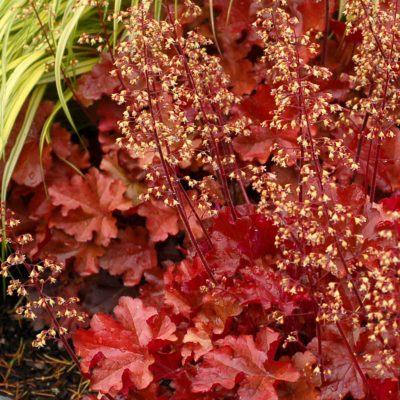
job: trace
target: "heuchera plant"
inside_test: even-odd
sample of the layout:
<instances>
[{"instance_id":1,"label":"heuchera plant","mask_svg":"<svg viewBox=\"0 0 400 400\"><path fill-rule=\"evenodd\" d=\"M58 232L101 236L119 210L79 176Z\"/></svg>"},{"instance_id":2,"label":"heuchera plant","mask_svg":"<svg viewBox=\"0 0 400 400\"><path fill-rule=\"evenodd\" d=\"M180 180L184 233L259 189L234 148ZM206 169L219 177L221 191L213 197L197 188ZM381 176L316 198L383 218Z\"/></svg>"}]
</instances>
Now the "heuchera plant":
<instances>
[{"instance_id":1,"label":"heuchera plant","mask_svg":"<svg viewBox=\"0 0 400 400\"><path fill-rule=\"evenodd\" d=\"M162 21L152 18L147 1L113 16L124 25L124 34L114 53L104 44L101 63L78 81L76 97L97 118L98 136L89 138L86 150L72 141L70 133L59 124L52 125L52 142L44 147L41 161L30 155L39 146L37 134L44 119L39 113L16 170L10 195L15 210L36 240L26 250L33 260L51 256L68 265L70 273L83 279L104 270L135 290L119 298L111 313L93 312L89 326L67 332L57 323L50 336L60 335L70 351L70 336L82 371L102 399L235 399L244 400L305 399L399 399L399 359L400 250L398 245L400 206L398 106L399 87L400 21L398 1L347 0L341 19L335 0L214 1L218 44L213 43L200 8L191 2L164 7ZM80 292L75 285L59 284L59 291ZM52 104L44 103L40 112L48 116ZM82 43L105 39L82 36ZM15 261L3 263L3 276ZM13 280L10 289L25 290Z\"/></svg>"}]
</instances>

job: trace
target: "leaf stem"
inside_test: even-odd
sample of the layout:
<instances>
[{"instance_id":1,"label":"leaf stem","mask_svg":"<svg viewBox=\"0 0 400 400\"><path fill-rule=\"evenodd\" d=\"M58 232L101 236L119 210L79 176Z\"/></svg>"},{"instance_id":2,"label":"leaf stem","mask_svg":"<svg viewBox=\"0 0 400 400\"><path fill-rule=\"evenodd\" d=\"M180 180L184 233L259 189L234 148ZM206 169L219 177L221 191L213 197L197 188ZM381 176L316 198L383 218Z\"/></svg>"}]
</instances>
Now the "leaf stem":
<instances>
[{"instance_id":1,"label":"leaf stem","mask_svg":"<svg viewBox=\"0 0 400 400\"><path fill-rule=\"evenodd\" d=\"M368 397L369 391L369 386L368 381L360 366L358 361L349 343L345 334L342 326L339 320L336 324L336 325L343 340L350 356L356 369L362 380L364 385L367 392L366 394L366 398Z\"/></svg>"},{"instance_id":2,"label":"leaf stem","mask_svg":"<svg viewBox=\"0 0 400 400\"><path fill-rule=\"evenodd\" d=\"M328 50L328 40L330 25L330 18L329 1L331 0L324 0L325 6L325 29L323 41L322 60L321 59L323 67L324 66L326 65Z\"/></svg>"}]
</instances>

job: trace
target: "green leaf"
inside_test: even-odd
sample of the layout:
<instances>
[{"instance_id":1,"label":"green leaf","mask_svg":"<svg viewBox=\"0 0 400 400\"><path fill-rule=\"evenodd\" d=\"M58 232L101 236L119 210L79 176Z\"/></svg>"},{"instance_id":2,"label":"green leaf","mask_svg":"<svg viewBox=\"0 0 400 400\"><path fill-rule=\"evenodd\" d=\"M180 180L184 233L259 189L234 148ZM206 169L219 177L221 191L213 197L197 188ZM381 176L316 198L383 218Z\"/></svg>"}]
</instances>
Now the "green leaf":
<instances>
[{"instance_id":1,"label":"green leaf","mask_svg":"<svg viewBox=\"0 0 400 400\"><path fill-rule=\"evenodd\" d=\"M222 54L217 38L216 28L215 23L215 19L213 5L213 0L209 0L209 6L210 18L211 28L215 44L219 53Z\"/></svg>"},{"instance_id":2,"label":"green leaf","mask_svg":"<svg viewBox=\"0 0 400 400\"><path fill-rule=\"evenodd\" d=\"M62 68L62 64L64 53L71 35L75 29L78 22L85 10L86 6L80 6L75 12L73 16L65 26L60 36L56 51L55 60L55 79L56 87L58 95L61 105L68 120L72 127L76 133L78 132L71 115L65 98L64 93L61 82Z\"/></svg>"},{"instance_id":3,"label":"green leaf","mask_svg":"<svg viewBox=\"0 0 400 400\"><path fill-rule=\"evenodd\" d=\"M342 19L345 6L346 2L346 0L340 0L339 3L338 20L340 21Z\"/></svg>"},{"instance_id":4,"label":"green leaf","mask_svg":"<svg viewBox=\"0 0 400 400\"><path fill-rule=\"evenodd\" d=\"M42 129L40 137L40 155L42 155L42 151L44 147L44 143L50 143L51 141L50 133L50 129L58 112L61 110L62 106L60 101L58 101L56 105L54 107L51 114L49 116L45 122ZM64 93L64 97L66 101L69 101L72 97L72 93L69 89Z\"/></svg>"},{"instance_id":5,"label":"green leaf","mask_svg":"<svg viewBox=\"0 0 400 400\"><path fill-rule=\"evenodd\" d=\"M154 0L154 17L158 22L161 18L162 0Z\"/></svg>"},{"instance_id":6,"label":"green leaf","mask_svg":"<svg viewBox=\"0 0 400 400\"><path fill-rule=\"evenodd\" d=\"M93 57L93 58L78 62L78 63L73 66L66 67L64 70L65 76L70 77L83 74L91 71L95 65L99 63L99 57ZM38 84L50 83L54 83L55 79L54 72L50 71L43 74Z\"/></svg>"},{"instance_id":7,"label":"green leaf","mask_svg":"<svg viewBox=\"0 0 400 400\"><path fill-rule=\"evenodd\" d=\"M39 63L39 65L33 67L25 72L16 83L12 85L15 90L13 94L10 98L6 98L6 115L4 119L3 130L0 134L0 152L3 153L10 133L24 103L32 90L37 84L45 69L45 65ZM7 91L7 85L6 87L6 93Z\"/></svg>"},{"instance_id":8,"label":"green leaf","mask_svg":"<svg viewBox=\"0 0 400 400\"><path fill-rule=\"evenodd\" d=\"M229 3L227 14L226 20L226 24L230 23L229 22L229 20L231 13L234 0L230 0Z\"/></svg>"},{"instance_id":9,"label":"green leaf","mask_svg":"<svg viewBox=\"0 0 400 400\"><path fill-rule=\"evenodd\" d=\"M113 49L115 50L116 45L117 41L118 31L118 18L114 18L113 23ZM114 7L114 13L116 17L120 12L121 8L121 0L115 0Z\"/></svg>"},{"instance_id":10,"label":"green leaf","mask_svg":"<svg viewBox=\"0 0 400 400\"><path fill-rule=\"evenodd\" d=\"M3 27L5 28L0 36L0 40L2 40L2 47L3 45L1 56L1 77L0 98L0 132L4 131L5 106L6 105L5 98L5 94L7 75L7 50L10 31L15 17L15 13L10 19L8 24ZM4 38L2 37L4 33Z\"/></svg>"},{"instance_id":11,"label":"green leaf","mask_svg":"<svg viewBox=\"0 0 400 400\"><path fill-rule=\"evenodd\" d=\"M5 205L7 190L10 181L17 162L21 153L24 144L27 136L31 127L35 116L45 91L47 85L41 85L36 87L31 96L22 127L18 134L15 144L13 147L5 165L2 178L1 193L1 200Z\"/></svg>"}]
</instances>

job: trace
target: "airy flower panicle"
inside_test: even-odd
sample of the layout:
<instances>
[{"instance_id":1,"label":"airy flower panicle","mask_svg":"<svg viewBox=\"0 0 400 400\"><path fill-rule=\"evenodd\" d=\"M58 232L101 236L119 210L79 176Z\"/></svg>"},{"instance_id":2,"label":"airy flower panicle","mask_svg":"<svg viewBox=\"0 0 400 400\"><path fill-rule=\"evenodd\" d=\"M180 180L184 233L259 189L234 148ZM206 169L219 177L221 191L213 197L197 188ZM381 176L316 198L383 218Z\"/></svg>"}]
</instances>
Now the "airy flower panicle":
<instances>
[{"instance_id":1,"label":"airy flower panicle","mask_svg":"<svg viewBox=\"0 0 400 400\"><path fill-rule=\"evenodd\" d=\"M25 303L16 309L16 313L28 319L33 320L37 318L37 311L44 310L48 313L52 322L52 327L39 333L33 343L33 347L43 347L46 343L46 339L54 339L58 337L73 355L73 351L64 337L69 331L62 325L68 320L75 320L83 323L86 317L86 313L79 311L76 306L79 299L72 297L65 299L59 296L50 296L45 293L46 286L56 283L59 276L64 270L64 265L49 259L45 259L38 263L31 263L26 255L23 248L34 240L30 234L16 234L15 232L20 222L15 217L14 213L8 210L3 207L1 211L5 222L2 234L11 252L1 264L0 271L1 277L9 279L7 294L11 296L16 295L25 299ZM18 269L21 269L20 274L27 275L26 279L16 279L13 277ZM32 294L35 294L35 299L30 298Z\"/></svg>"}]
</instances>

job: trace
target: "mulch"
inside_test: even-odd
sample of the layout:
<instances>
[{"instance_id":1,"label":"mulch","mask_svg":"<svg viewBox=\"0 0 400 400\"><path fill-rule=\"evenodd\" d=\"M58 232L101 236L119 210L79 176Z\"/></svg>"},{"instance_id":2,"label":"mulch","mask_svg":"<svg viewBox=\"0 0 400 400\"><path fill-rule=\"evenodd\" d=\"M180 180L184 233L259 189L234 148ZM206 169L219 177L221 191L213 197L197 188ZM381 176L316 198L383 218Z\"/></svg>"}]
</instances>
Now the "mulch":
<instances>
[{"instance_id":1,"label":"mulch","mask_svg":"<svg viewBox=\"0 0 400 400\"><path fill-rule=\"evenodd\" d=\"M17 400L22 399L43 400L47 399L66 400L77 400L82 399L88 388L88 381L84 381L76 367L65 352L54 342L41 349L34 349L31 344L36 334L28 322L20 319L13 311L12 306L3 303L0 307L0 400Z\"/></svg>"}]
</instances>

